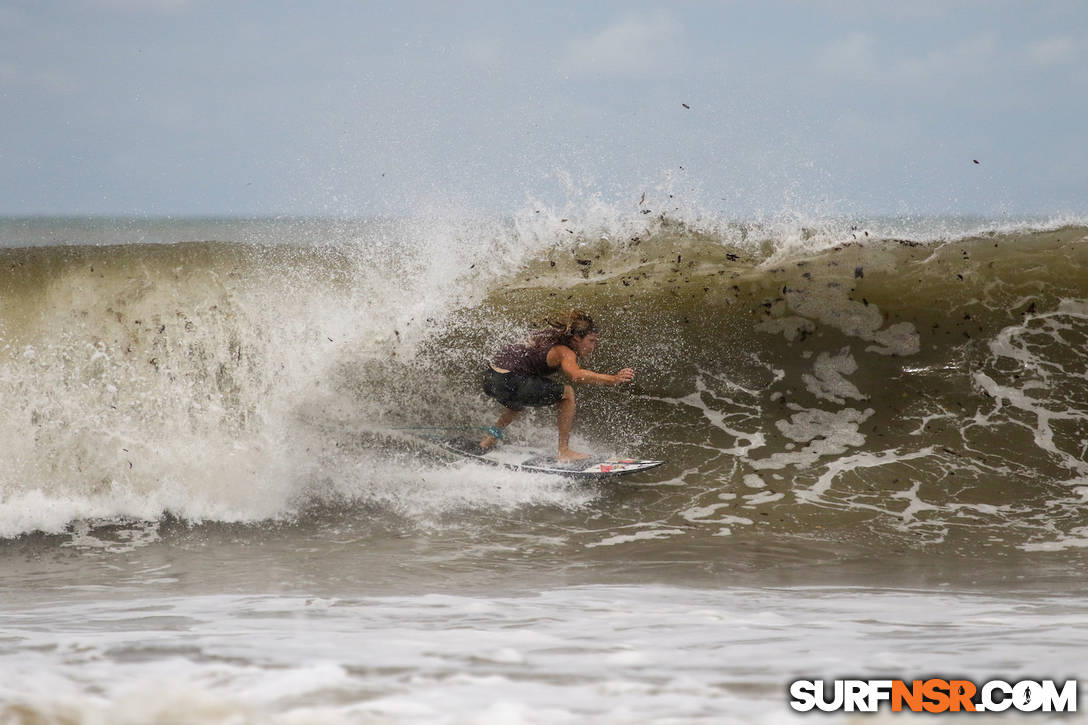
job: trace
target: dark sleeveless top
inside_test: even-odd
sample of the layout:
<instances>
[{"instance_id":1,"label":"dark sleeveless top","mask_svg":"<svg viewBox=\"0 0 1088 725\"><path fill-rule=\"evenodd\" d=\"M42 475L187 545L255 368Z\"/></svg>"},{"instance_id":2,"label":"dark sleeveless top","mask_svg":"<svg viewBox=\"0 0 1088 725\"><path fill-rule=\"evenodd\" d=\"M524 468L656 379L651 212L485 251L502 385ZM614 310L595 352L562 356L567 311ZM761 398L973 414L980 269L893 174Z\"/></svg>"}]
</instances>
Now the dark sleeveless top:
<instances>
[{"instance_id":1,"label":"dark sleeveless top","mask_svg":"<svg viewBox=\"0 0 1088 725\"><path fill-rule=\"evenodd\" d=\"M499 351L492 360L494 367L529 376L546 376L555 373L560 368L548 366L546 358L549 352L556 342L545 342L541 339L542 344L538 347L525 342L508 346ZM546 330L532 333L530 340L535 341L551 332Z\"/></svg>"}]
</instances>

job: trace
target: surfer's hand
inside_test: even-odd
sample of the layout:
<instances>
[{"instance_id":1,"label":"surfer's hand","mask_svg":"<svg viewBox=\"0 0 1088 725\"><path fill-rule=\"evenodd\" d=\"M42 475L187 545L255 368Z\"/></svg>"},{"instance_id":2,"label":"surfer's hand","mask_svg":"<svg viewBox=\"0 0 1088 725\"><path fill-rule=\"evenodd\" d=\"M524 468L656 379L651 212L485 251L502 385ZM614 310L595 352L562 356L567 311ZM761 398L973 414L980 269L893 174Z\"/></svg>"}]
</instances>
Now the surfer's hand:
<instances>
[{"instance_id":1,"label":"surfer's hand","mask_svg":"<svg viewBox=\"0 0 1088 725\"><path fill-rule=\"evenodd\" d=\"M634 379L634 370L630 368L624 368L614 375L616 385L619 384L630 382Z\"/></svg>"}]
</instances>

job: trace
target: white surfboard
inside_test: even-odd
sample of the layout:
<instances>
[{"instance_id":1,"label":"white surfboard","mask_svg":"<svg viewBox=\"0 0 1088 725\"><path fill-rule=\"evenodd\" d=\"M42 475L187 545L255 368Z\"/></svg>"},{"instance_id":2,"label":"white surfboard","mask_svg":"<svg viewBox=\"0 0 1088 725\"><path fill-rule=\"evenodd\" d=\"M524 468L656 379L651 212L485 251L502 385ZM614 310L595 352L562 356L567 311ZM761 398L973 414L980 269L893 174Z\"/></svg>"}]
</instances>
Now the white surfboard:
<instances>
[{"instance_id":1,"label":"white surfboard","mask_svg":"<svg viewBox=\"0 0 1088 725\"><path fill-rule=\"evenodd\" d=\"M664 464L664 460L644 460L629 458L607 457L592 457L588 459L566 462L560 462L553 456L529 453L521 453L511 450L484 451L479 448L478 440L463 437L444 440L441 444L443 448L458 455L488 464L515 470L577 477L598 478L630 474L652 469Z\"/></svg>"}]
</instances>

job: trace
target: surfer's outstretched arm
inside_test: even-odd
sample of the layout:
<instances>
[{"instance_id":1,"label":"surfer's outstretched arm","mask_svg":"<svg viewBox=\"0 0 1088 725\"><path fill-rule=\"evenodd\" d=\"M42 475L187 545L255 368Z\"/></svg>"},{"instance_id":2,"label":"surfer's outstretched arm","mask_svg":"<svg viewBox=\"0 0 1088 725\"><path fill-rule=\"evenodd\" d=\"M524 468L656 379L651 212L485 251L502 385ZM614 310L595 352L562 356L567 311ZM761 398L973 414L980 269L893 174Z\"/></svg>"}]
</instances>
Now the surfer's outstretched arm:
<instances>
[{"instance_id":1,"label":"surfer's outstretched arm","mask_svg":"<svg viewBox=\"0 0 1088 725\"><path fill-rule=\"evenodd\" d=\"M577 354L570 348L563 345L556 345L549 351L548 364L557 363L563 373L569 377L572 382L602 385L617 385L632 381L634 377L634 370L630 368L625 368L613 375L598 373L581 367L578 363Z\"/></svg>"},{"instance_id":2,"label":"surfer's outstretched arm","mask_svg":"<svg viewBox=\"0 0 1088 725\"><path fill-rule=\"evenodd\" d=\"M556 345L548 352L547 363L553 367L557 367L574 382L601 385L617 385L630 382L635 376L632 368L624 368L614 375L604 374L582 368L578 363L578 356L591 354L596 346L596 333L591 333L584 336L572 338L573 348L566 345ZM568 384L564 390L564 395L558 406L558 461L570 461L588 458L588 454L578 452L569 448L569 440L575 412L575 399L572 387Z\"/></svg>"}]
</instances>

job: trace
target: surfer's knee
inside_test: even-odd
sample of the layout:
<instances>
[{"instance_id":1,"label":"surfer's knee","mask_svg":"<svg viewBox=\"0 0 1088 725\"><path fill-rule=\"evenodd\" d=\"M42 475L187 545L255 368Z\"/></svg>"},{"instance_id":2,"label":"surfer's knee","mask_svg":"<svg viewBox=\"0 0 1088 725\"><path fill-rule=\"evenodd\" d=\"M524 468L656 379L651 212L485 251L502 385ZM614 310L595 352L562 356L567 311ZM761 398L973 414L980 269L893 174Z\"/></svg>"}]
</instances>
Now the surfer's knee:
<instances>
[{"instance_id":1,"label":"surfer's knee","mask_svg":"<svg viewBox=\"0 0 1088 725\"><path fill-rule=\"evenodd\" d=\"M573 387L569 384L564 384L563 392L562 401L569 401L573 402L575 398L574 391Z\"/></svg>"}]
</instances>

